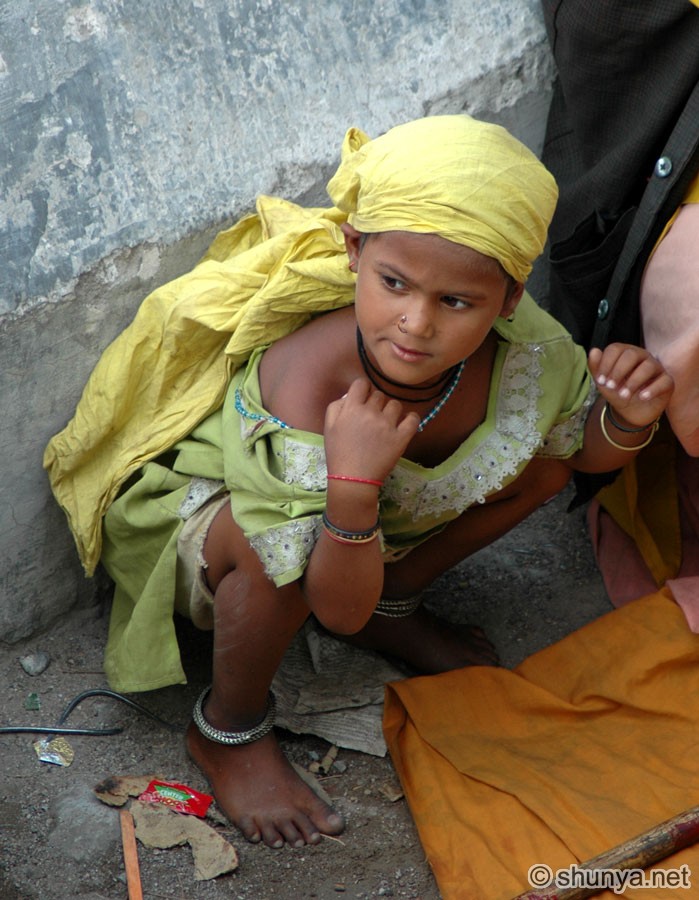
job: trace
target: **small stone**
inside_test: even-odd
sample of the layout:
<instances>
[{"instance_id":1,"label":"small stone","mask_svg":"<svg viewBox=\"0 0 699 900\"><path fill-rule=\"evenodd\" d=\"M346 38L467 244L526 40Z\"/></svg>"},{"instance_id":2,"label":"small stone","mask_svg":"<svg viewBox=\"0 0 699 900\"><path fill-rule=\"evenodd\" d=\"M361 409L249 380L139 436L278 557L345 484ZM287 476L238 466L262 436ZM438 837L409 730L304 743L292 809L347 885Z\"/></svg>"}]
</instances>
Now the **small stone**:
<instances>
[{"instance_id":1,"label":"small stone","mask_svg":"<svg viewBox=\"0 0 699 900\"><path fill-rule=\"evenodd\" d=\"M20 664L26 673L33 677L41 674L47 669L51 661L49 655L43 651L38 651L20 657Z\"/></svg>"}]
</instances>

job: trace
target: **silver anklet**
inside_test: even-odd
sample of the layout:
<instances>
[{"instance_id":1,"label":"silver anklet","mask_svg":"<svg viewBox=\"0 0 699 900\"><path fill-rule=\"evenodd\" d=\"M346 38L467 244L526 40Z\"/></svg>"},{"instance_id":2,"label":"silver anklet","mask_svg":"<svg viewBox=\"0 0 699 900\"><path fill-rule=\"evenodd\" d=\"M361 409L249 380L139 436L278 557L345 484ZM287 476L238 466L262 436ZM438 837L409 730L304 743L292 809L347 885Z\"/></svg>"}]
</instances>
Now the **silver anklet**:
<instances>
[{"instance_id":1,"label":"silver anklet","mask_svg":"<svg viewBox=\"0 0 699 900\"><path fill-rule=\"evenodd\" d=\"M212 726L205 718L203 712L203 705L211 689L210 685L202 693L196 702L193 712L193 721L203 736L214 742L231 746L241 745L257 741L269 733L274 726L276 710L275 699L273 693L269 692L266 712L262 720L251 729L232 732L222 731Z\"/></svg>"},{"instance_id":2,"label":"silver anklet","mask_svg":"<svg viewBox=\"0 0 699 900\"><path fill-rule=\"evenodd\" d=\"M422 602L422 595L419 594L412 597L395 600L381 597L374 611L375 614L393 618L398 618L410 616L418 609Z\"/></svg>"}]
</instances>

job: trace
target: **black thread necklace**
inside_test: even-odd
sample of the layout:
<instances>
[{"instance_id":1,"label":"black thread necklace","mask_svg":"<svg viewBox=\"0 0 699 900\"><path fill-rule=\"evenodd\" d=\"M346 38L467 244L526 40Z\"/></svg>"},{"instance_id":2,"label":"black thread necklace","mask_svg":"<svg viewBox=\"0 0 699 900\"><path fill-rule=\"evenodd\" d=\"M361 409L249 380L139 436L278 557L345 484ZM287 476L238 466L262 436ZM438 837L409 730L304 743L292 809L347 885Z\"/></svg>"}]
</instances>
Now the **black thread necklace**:
<instances>
[{"instance_id":1,"label":"black thread necklace","mask_svg":"<svg viewBox=\"0 0 699 900\"><path fill-rule=\"evenodd\" d=\"M356 334L358 354L364 370L371 383L380 391L390 397L408 403L416 403L428 402L441 396L456 374L459 364L454 365L444 373L432 384L418 386L405 384L391 379L376 368L368 357L360 330L357 326ZM405 391L425 391L437 389L436 392L422 397L404 397L389 391L379 382L377 378L395 387L401 388Z\"/></svg>"}]
</instances>

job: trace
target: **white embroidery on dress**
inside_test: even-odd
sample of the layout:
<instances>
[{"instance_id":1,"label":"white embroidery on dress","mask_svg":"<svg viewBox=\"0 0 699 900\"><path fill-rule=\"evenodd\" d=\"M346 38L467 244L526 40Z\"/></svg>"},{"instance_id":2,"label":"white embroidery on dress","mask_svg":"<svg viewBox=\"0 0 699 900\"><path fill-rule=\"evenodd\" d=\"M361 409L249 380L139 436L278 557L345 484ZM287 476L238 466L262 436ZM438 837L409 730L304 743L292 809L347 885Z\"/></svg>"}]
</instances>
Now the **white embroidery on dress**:
<instances>
[{"instance_id":1,"label":"white embroidery on dress","mask_svg":"<svg viewBox=\"0 0 699 900\"><path fill-rule=\"evenodd\" d=\"M505 478L516 475L521 464L531 459L541 444L543 435L536 428L538 417L537 401L542 392L539 383L542 367L539 359L542 349L539 345L512 345L505 358L496 408L494 429L459 466L441 478L426 481L421 473L407 470L399 464L390 475L384 486L385 497L416 517L436 517L448 511L460 512L477 503L482 505L488 495L501 489Z\"/></svg>"},{"instance_id":2,"label":"white embroidery on dress","mask_svg":"<svg viewBox=\"0 0 699 900\"><path fill-rule=\"evenodd\" d=\"M301 443L292 437L284 435L284 448L275 452L280 461L283 480L287 484L297 485L305 490L314 491L325 490L327 485L327 471L324 448L317 445L310 445Z\"/></svg>"},{"instance_id":3,"label":"white embroidery on dress","mask_svg":"<svg viewBox=\"0 0 699 900\"><path fill-rule=\"evenodd\" d=\"M185 520L189 518L206 503L210 499L226 487L223 481L215 480L196 476L191 479L186 496L182 501L178 510L178 515Z\"/></svg>"},{"instance_id":4,"label":"white embroidery on dress","mask_svg":"<svg viewBox=\"0 0 699 900\"><path fill-rule=\"evenodd\" d=\"M552 427L544 440L540 455L547 457L563 457L575 451L580 434L584 429L589 412L597 397L598 393L595 386L591 383L591 388L585 401L578 411L570 418L564 422Z\"/></svg>"},{"instance_id":5,"label":"white embroidery on dress","mask_svg":"<svg viewBox=\"0 0 699 900\"><path fill-rule=\"evenodd\" d=\"M280 526L271 528L261 533L250 535L248 540L262 562L266 573L270 579L304 566L322 530L322 515L312 515L299 519L290 521Z\"/></svg>"}]
</instances>

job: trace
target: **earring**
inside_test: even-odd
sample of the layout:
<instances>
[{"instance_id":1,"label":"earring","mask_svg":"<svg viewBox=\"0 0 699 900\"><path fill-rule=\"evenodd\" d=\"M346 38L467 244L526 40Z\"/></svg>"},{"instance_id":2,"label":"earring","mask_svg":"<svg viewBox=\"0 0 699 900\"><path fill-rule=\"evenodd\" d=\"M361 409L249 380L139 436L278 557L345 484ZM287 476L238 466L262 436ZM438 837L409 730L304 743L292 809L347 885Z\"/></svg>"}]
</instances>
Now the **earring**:
<instances>
[{"instance_id":1,"label":"earring","mask_svg":"<svg viewBox=\"0 0 699 900\"><path fill-rule=\"evenodd\" d=\"M350 260L348 266L350 271L354 273L356 273L356 269L357 265L356 260Z\"/></svg>"},{"instance_id":2,"label":"earring","mask_svg":"<svg viewBox=\"0 0 699 900\"><path fill-rule=\"evenodd\" d=\"M397 324L398 329L402 334L407 334L407 330L404 326L407 324L408 318L406 315L402 315L399 320Z\"/></svg>"}]
</instances>

